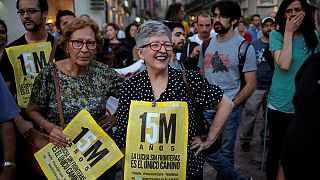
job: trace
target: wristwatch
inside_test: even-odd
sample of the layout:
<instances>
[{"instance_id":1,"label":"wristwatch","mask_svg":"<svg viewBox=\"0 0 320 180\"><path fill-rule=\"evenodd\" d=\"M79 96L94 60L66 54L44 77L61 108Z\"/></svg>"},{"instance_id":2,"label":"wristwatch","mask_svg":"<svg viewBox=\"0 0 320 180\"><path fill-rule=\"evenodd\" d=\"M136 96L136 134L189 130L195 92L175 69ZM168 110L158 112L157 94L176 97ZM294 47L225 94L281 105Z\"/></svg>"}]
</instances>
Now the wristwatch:
<instances>
[{"instance_id":1,"label":"wristwatch","mask_svg":"<svg viewBox=\"0 0 320 180\"><path fill-rule=\"evenodd\" d=\"M16 164L14 162L10 162L6 161L7 162L3 162L2 167L12 168L16 168Z\"/></svg>"}]
</instances>

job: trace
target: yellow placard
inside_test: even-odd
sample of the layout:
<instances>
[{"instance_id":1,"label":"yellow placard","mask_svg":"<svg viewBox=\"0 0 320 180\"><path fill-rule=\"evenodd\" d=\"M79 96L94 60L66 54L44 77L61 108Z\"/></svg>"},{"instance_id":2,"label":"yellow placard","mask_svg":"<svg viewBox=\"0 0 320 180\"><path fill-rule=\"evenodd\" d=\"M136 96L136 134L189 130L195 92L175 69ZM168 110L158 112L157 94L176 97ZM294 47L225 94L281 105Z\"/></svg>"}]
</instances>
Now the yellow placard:
<instances>
[{"instance_id":1,"label":"yellow placard","mask_svg":"<svg viewBox=\"0 0 320 180\"><path fill-rule=\"evenodd\" d=\"M68 125L63 132L72 140L72 146L67 148L60 148L51 143L50 143L36 153L35 156L45 174L48 179L96 179L123 157L123 155L115 143L102 129L94 120L87 110L81 110Z\"/></svg>"},{"instance_id":2,"label":"yellow placard","mask_svg":"<svg viewBox=\"0 0 320 180\"><path fill-rule=\"evenodd\" d=\"M20 108L26 108L29 101L35 77L39 74L40 70L48 63L51 51L51 42L42 42L40 43L30 44L6 48L6 52L14 70L15 82L16 82L17 98L18 104Z\"/></svg>"},{"instance_id":3,"label":"yellow placard","mask_svg":"<svg viewBox=\"0 0 320 180\"><path fill-rule=\"evenodd\" d=\"M152 102L135 101L131 101L128 124L126 141L125 166L124 179L160 179L167 180L171 179L178 180L186 180L186 174L187 150L188 138L188 106L186 102L170 101L172 102L157 102L153 108Z\"/></svg>"}]
</instances>

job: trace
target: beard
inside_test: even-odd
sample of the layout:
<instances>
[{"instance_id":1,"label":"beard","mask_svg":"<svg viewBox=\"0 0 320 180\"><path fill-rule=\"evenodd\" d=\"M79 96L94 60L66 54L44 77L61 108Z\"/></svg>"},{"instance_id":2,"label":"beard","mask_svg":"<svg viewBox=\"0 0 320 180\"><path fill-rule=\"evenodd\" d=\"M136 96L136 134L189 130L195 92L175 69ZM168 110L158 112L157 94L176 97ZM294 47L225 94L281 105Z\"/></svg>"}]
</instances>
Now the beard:
<instances>
[{"instance_id":1,"label":"beard","mask_svg":"<svg viewBox=\"0 0 320 180\"><path fill-rule=\"evenodd\" d=\"M174 53L178 53L183 52L183 44L181 45L178 44L173 46L173 51Z\"/></svg>"},{"instance_id":2,"label":"beard","mask_svg":"<svg viewBox=\"0 0 320 180\"><path fill-rule=\"evenodd\" d=\"M26 30L26 31L37 32L38 32L40 28L43 24L44 22L42 16L41 18L38 22L37 24L36 22L29 20L28 24L30 25L27 25L26 24L28 23L25 23L23 24ZM30 23L31 21L32 25L31 26Z\"/></svg>"},{"instance_id":3,"label":"beard","mask_svg":"<svg viewBox=\"0 0 320 180\"><path fill-rule=\"evenodd\" d=\"M214 29L216 33L221 34L226 34L229 30L231 27L225 27L219 22L215 22L214 25Z\"/></svg>"},{"instance_id":4,"label":"beard","mask_svg":"<svg viewBox=\"0 0 320 180\"><path fill-rule=\"evenodd\" d=\"M265 37L269 37L269 35L271 31L265 31L267 32L263 32L263 34Z\"/></svg>"}]
</instances>

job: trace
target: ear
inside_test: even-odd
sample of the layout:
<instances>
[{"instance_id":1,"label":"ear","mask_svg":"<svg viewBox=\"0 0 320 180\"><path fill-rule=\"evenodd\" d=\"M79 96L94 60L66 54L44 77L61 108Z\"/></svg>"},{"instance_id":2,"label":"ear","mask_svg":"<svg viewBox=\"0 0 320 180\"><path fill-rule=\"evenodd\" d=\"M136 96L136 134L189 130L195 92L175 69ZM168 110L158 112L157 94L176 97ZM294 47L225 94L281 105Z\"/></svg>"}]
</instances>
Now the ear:
<instances>
[{"instance_id":1,"label":"ear","mask_svg":"<svg viewBox=\"0 0 320 180\"><path fill-rule=\"evenodd\" d=\"M144 54L143 56L144 52L143 54L144 48L137 48L137 52L141 60L142 58L144 61Z\"/></svg>"},{"instance_id":2,"label":"ear","mask_svg":"<svg viewBox=\"0 0 320 180\"><path fill-rule=\"evenodd\" d=\"M46 21L48 13L48 11L44 11L43 13L42 11L43 19Z\"/></svg>"}]
</instances>

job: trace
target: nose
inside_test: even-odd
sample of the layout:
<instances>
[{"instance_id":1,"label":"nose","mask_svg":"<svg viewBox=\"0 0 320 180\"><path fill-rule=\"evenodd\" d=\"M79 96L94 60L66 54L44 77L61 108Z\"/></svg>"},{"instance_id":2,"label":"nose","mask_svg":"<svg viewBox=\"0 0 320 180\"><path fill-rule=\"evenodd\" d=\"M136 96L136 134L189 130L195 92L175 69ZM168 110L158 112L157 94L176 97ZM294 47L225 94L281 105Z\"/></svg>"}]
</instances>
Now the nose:
<instances>
[{"instance_id":1,"label":"nose","mask_svg":"<svg viewBox=\"0 0 320 180\"><path fill-rule=\"evenodd\" d=\"M164 52L165 54L166 50L164 46L164 44L161 44L161 48L160 48L159 52Z\"/></svg>"}]
</instances>

